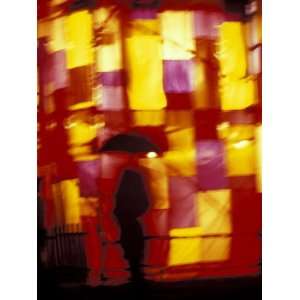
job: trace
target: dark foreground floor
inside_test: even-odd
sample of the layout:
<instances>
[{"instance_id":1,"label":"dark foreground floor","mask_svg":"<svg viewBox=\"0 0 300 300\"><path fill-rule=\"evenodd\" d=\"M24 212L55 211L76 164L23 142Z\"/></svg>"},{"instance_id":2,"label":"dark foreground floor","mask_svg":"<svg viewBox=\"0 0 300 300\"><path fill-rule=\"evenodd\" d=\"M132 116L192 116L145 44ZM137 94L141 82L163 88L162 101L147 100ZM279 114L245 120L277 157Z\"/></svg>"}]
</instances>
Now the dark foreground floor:
<instances>
[{"instance_id":1,"label":"dark foreground floor","mask_svg":"<svg viewBox=\"0 0 300 300\"><path fill-rule=\"evenodd\" d=\"M225 278L221 279L197 280L183 282L163 283L147 282L142 286L135 286L132 284L127 284L119 286L101 286L93 288L79 283L63 285L57 281L57 274L51 273L47 273L38 277L38 300L51 299L73 300L104 299L112 300L113 299L156 299L160 300L187 299L197 299L201 300L208 299L210 300L215 299L223 300L227 299L231 300L235 299L242 300L261 300L261 277Z\"/></svg>"}]
</instances>

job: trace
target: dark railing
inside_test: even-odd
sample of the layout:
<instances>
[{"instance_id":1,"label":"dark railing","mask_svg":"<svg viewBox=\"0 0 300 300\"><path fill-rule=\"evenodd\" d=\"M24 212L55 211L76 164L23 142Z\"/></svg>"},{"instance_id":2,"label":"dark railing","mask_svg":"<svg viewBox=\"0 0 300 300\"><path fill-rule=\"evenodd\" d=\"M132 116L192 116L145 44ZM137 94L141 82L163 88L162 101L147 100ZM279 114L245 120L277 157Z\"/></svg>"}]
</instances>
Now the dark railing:
<instances>
[{"instance_id":1,"label":"dark railing","mask_svg":"<svg viewBox=\"0 0 300 300\"><path fill-rule=\"evenodd\" d=\"M58 227L49 232L48 233L46 240L47 266L52 268L55 267L73 267L86 269L87 267L84 243L85 243L86 233L82 231L80 224L73 224L71 225L66 225ZM145 241L150 240L169 240L173 239L196 238L225 238L223 237L232 238L246 238L250 236L256 236L261 241L261 234L257 234L254 232L247 232L249 233L231 234L218 234L202 235L190 237L181 237L159 236L144 236ZM110 242L100 237L104 235L100 231L99 234L101 242L104 247L108 244L117 244L121 241ZM260 266L260 261L258 261L256 266ZM105 250L101 255L104 255ZM101 259L103 262L103 257Z\"/></svg>"},{"instance_id":2,"label":"dark railing","mask_svg":"<svg viewBox=\"0 0 300 300\"><path fill-rule=\"evenodd\" d=\"M52 267L57 267L66 266L82 268L86 268L86 260L84 246L85 233L81 231L80 226L76 224L75 225L66 225L58 227L49 232L46 239L47 266Z\"/></svg>"}]
</instances>

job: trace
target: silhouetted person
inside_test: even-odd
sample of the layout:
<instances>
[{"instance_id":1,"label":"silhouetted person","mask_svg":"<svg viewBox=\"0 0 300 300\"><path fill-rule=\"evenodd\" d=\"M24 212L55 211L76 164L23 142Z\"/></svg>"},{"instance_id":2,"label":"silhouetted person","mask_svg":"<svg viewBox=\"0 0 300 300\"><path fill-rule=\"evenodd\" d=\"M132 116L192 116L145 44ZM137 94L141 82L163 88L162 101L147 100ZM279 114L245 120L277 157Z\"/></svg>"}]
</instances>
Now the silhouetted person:
<instances>
[{"instance_id":1,"label":"silhouetted person","mask_svg":"<svg viewBox=\"0 0 300 300\"><path fill-rule=\"evenodd\" d=\"M144 254L144 240L143 231L138 219L138 218L146 212L149 204L148 197L142 176L134 170L125 170L121 179L119 187L116 196L116 205L114 213L119 222L121 233L121 245L124 251L124 256L128 261L131 271L132 281L139 282L143 280L143 273L141 270L141 264Z\"/></svg>"}]
</instances>

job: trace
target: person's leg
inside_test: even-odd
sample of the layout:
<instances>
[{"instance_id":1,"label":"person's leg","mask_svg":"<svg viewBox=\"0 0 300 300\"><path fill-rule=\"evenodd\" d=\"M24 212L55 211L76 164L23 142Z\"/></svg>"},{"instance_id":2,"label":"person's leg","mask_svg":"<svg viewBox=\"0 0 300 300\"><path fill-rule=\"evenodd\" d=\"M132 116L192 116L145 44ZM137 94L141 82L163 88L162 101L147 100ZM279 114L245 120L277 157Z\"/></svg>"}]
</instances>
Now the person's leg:
<instances>
[{"instance_id":1,"label":"person's leg","mask_svg":"<svg viewBox=\"0 0 300 300\"><path fill-rule=\"evenodd\" d=\"M130 267L131 275L133 281L139 281L143 280L143 273L141 269L141 263L143 258L144 246L144 239L142 229L140 224L136 220L132 220L126 223L122 223L121 228L121 244L124 251L124 255L128 262Z\"/></svg>"}]
</instances>

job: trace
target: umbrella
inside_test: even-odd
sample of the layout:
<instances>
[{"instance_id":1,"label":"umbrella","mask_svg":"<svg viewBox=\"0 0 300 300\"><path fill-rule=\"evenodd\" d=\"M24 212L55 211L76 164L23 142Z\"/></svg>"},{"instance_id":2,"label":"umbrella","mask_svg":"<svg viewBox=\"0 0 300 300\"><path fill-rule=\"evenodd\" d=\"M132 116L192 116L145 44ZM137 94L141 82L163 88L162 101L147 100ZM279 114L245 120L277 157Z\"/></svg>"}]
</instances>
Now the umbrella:
<instances>
[{"instance_id":1,"label":"umbrella","mask_svg":"<svg viewBox=\"0 0 300 300\"><path fill-rule=\"evenodd\" d=\"M149 140L143 136L140 135L136 133L129 133L125 134L119 134L115 136L110 139L101 147L100 152L111 151L120 151L132 153L147 152L160 152L160 148Z\"/></svg>"}]
</instances>

